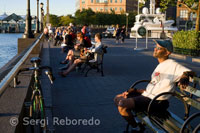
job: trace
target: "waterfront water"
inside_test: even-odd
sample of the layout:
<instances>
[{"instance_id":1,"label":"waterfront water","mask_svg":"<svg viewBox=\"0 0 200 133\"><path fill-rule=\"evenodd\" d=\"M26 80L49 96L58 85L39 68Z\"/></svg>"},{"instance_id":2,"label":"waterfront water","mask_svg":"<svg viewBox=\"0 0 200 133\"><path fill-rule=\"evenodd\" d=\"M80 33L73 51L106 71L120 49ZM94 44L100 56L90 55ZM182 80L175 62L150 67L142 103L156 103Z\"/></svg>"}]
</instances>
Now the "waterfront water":
<instances>
[{"instance_id":1,"label":"waterfront water","mask_svg":"<svg viewBox=\"0 0 200 133\"><path fill-rule=\"evenodd\" d=\"M8 34L0 34L0 68L4 65L17 54L17 42L18 38L21 38L23 34L22 33L18 34L10 34L6 33Z\"/></svg>"}]
</instances>

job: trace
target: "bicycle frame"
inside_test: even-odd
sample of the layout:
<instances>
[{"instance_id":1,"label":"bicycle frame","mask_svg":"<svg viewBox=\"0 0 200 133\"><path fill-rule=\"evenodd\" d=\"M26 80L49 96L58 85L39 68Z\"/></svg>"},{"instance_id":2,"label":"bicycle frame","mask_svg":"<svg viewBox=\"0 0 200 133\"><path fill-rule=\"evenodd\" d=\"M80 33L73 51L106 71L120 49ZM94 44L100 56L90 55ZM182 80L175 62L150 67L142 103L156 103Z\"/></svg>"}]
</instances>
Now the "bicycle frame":
<instances>
[{"instance_id":1,"label":"bicycle frame","mask_svg":"<svg viewBox=\"0 0 200 133\"><path fill-rule=\"evenodd\" d=\"M14 84L15 86L19 84L21 82L19 82L17 77L20 72L33 70L33 80L32 89L31 104L29 110L29 117L36 120L38 119L43 120L45 120L44 105L44 101L42 96L42 92L39 78L40 74L40 70L45 69L49 70L44 72L48 77L51 82L52 85L54 78L55 77L53 77L51 68L47 66L39 66L40 60L40 58L36 57L34 57L31 60L32 65L33 63L33 67L28 68L24 68L20 70L17 74L14 79ZM46 127L46 122L43 126L39 124L39 125L37 124L33 126L34 128L34 132L38 132L38 130L40 131L45 129Z\"/></svg>"}]
</instances>

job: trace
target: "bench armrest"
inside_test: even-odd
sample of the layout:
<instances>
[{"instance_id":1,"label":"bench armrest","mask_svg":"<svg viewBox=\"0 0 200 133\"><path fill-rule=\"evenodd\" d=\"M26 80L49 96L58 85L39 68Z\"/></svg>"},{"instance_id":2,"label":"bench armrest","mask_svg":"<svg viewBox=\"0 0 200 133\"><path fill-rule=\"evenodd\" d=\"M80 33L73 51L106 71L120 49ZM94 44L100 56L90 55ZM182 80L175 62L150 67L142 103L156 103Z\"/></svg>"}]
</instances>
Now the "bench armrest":
<instances>
[{"instance_id":1,"label":"bench armrest","mask_svg":"<svg viewBox=\"0 0 200 133\"><path fill-rule=\"evenodd\" d=\"M149 80L139 80L135 82L130 86L130 89L134 88L135 86L141 83L145 82L149 83L151 81Z\"/></svg>"},{"instance_id":2,"label":"bench armrest","mask_svg":"<svg viewBox=\"0 0 200 133\"><path fill-rule=\"evenodd\" d=\"M189 123L193 120L198 117L200 117L200 112L192 114L189 118L188 116L188 119L186 119L181 128L180 133L184 133L184 130Z\"/></svg>"},{"instance_id":3,"label":"bench armrest","mask_svg":"<svg viewBox=\"0 0 200 133\"><path fill-rule=\"evenodd\" d=\"M138 88L135 88L135 86L141 83L145 83L143 82L149 83L151 81L149 80L139 80L135 82L134 82L127 91L128 92L130 92L136 90Z\"/></svg>"},{"instance_id":4,"label":"bench armrest","mask_svg":"<svg viewBox=\"0 0 200 133\"><path fill-rule=\"evenodd\" d=\"M182 101L184 105L185 113L184 119L187 119L189 114L189 110L187 104L183 99L184 98L176 93L172 92L166 92L162 93L154 97L151 101L148 106L147 113L147 114L149 118L152 114L152 110L151 112L153 103L155 103L158 98L164 95L170 95L176 97Z\"/></svg>"}]
</instances>

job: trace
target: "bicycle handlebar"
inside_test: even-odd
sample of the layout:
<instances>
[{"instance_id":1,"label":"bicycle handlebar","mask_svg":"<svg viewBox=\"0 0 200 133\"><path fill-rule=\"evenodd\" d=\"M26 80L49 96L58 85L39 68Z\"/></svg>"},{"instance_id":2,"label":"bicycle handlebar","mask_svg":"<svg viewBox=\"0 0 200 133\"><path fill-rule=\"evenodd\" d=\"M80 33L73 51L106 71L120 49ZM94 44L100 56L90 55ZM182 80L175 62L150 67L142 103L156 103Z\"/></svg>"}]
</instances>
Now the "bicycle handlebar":
<instances>
[{"instance_id":1,"label":"bicycle handlebar","mask_svg":"<svg viewBox=\"0 0 200 133\"><path fill-rule=\"evenodd\" d=\"M14 87L15 87L22 82L18 81L18 77L16 76L20 75L18 74L25 71L29 71L33 70L36 71L44 69L48 70L46 71L45 72L45 73L48 77L52 85L54 83L52 82L56 79L55 78L52 73L52 68L48 66L40 66L42 67L37 67L23 68L19 70L14 79Z\"/></svg>"},{"instance_id":2,"label":"bicycle handlebar","mask_svg":"<svg viewBox=\"0 0 200 133\"><path fill-rule=\"evenodd\" d=\"M54 79L55 81L55 76L54 78L51 71L45 71L45 73L48 77L52 85L53 83Z\"/></svg>"}]
</instances>

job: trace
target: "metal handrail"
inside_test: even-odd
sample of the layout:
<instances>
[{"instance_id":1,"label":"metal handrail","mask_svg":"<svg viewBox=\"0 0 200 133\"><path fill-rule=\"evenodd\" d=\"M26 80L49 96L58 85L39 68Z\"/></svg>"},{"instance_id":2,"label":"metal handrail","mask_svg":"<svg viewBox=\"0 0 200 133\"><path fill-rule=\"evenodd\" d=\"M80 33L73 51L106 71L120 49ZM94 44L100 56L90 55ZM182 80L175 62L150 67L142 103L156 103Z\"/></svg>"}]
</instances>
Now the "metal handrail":
<instances>
[{"instance_id":1,"label":"metal handrail","mask_svg":"<svg viewBox=\"0 0 200 133\"><path fill-rule=\"evenodd\" d=\"M13 79L19 70L21 65L24 63L32 51L36 46L41 38L42 38L43 34L43 32L38 38L32 45L29 49L19 61L12 69L4 78L0 83L0 98L7 87Z\"/></svg>"}]
</instances>

